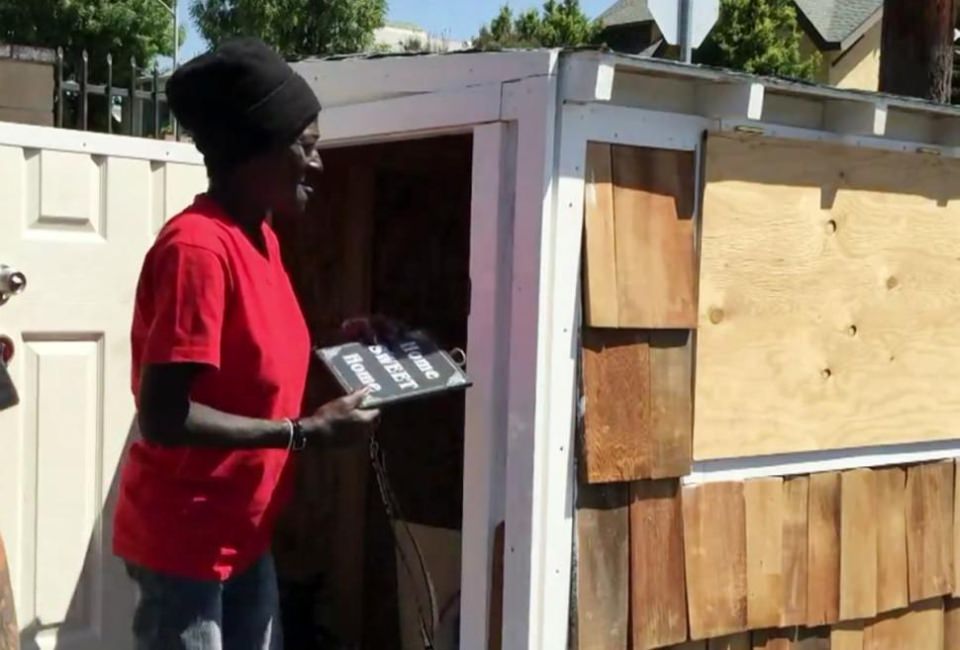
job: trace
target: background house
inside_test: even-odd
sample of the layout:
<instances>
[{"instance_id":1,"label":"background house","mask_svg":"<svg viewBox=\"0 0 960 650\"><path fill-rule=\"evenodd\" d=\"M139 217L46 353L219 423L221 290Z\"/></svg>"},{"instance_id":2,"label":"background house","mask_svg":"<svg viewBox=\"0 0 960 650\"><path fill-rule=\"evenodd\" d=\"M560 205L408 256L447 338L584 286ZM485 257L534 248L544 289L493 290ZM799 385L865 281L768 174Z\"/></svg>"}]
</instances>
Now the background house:
<instances>
[{"instance_id":1,"label":"background house","mask_svg":"<svg viewBox=\"0 0 960 650\"><path fill-rule=\"evenodd\" d=\"M387 22L384 26L374 31L375 49L390 52L417 51L433 51L442 52L469 49L471 45L469 41L459 41L442 34L432 34L415 24L396 22Z\"/></svg>"},{"instance_id":2,"label":"background house","mask_svg":"<svg viewBox=\"0 0 960 650\"><path fill-rule=\"evenodd\" d=\"M823 61L815 81L840 87L873 90L878 89L883 0L794 0L800 25L803 30L803 47L807 52L820 51ZM669 52L645 0L618 0L599 17L604 29L603 36L606 43L616 51L662 56Z\"/></svg>"},{"instance_id":3,"label":"background house","mask_svg":"<svg viewBox=\"0 0 960 650\"><path fill-rule=\"evenodd\" d=\"M51 49L4 44L0 44L0 121L25 123L34 125L51 126L53 121L55 70L56 53Z\"/></svg>"},{"instance_id":4,"label":"background house","mask_svg":"<svg viewBox=\"0 0 960 650\"><path fill-rule=\"evenodd\" d=\"M815 49L822 53L822 62L817 81L839 87L876 91L879 85L880 58L883 0L795 0L799 22L804 31L803 48L807 51Z\"/></svg>"}]
</instances>

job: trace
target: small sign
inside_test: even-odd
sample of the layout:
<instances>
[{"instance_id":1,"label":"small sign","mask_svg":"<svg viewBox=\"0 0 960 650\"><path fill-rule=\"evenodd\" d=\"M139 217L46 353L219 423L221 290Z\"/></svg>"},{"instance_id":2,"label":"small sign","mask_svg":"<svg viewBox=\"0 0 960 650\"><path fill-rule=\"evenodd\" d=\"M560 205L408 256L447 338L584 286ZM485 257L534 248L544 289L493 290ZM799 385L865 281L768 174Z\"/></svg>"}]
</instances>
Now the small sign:
<instances>
[{"instance_id":1,"label":"small sign","mask_svg":"<svg viewBox=\"0 0 960 650\"><path fill-rule=\"evenodd\" d=\"M468 388L472 383L449 354L440 349L430 340L421 336L409 336L383 345L366 345L359 343L351 343L317 350L317 354L345 391L349 394L365 388L371 389L371 394L363 401L362 408L379 408L385 405L426 397L430 395Z\"/></svg>"},{"instance_id":2,"label":"small sign","mask_svg":"<svg viewBox=\"0 0 960 650\"><path fill-rule=\"evenodd\" d=\"M665 39L669 44L678 44L686 40L685 35L680 34L684 4L681 0L648 0L648 7ZM719 0L689 0L689 48L699 47L711 30L719 18Z\"/></svg>"}]
</instances>

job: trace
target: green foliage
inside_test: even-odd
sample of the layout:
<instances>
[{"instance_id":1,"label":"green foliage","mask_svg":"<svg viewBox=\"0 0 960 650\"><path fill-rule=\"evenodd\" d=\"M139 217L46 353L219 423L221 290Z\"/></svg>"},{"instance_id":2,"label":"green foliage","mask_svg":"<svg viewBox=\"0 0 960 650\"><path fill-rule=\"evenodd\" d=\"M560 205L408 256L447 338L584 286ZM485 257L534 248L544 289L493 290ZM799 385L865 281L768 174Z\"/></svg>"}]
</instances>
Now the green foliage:
<instances>
[{"instance_id":1,"label":"green foliage","mask_svg":"<svg viewBox=\"0 0 960 650\"><path fill-rule=\"evenodd\" d=\"M51 48L64 47L68 76L79 64L80 54L85 48L89 54L91 80L104 79L106 54L112 54L115 68L115 81L129 77L130 57L134 57L141 68L151 66L157 55L171 55L173 50L173 27L171 14L156 0L0 0L0 42Z\"/></svg>"},{"instance_id":2,"label":"green foliage","mask_svg":"<svg viewBox=\"0 0 960 650\"><path fill-rule=\"evenodd\" d=\"M509 6L502 6L498 15L487 25L482 27L478 35L474 40L474 47L481 49L512 49L546 47L572 47L596 42L601 27L596 21L592 21L583 13L578 0L547 0L544 4L541 13L531 9L515 17Z\"/></svg>"},{"instance_id":3,"label":"green foliage","mask_svg":"<svg viewBox=\"0 0 960 650\"><path fill-rule=\"evenodd\" d=\"M351 53L366 50L373 47L373 31L383 25L387 7L387 0L194 0L190 11L208 44L215 46L224 40L236 36L256 36L275 47L286 57L295 58L306 56Z\"/></svg>"},{"instance_id":4,"label":"green foliage","mask_svg":"<svg viewBox=\"0 0 960 650\"><path fill-rule=\"evenodd\" d=\"M403 42L402 47L402 51L409 53L418 53L425 52L429 50L428 46L418 37L412 37Z\"/></svg>"},{"instance_id":5,"label":"green foliage","mask_svg":"<svg viewBox=\"0 0 960 650\"><path fill-rule=\"evenodd\" d=\"M720 19L705 42L693 55L696 62L736 69L756 74L782 76L809 80L813 80L821 63L820 52L813 51L807 56L801 50L801 31L797 21L796 10L791 0L721 0Z\"/></svg>"}]
</instances>

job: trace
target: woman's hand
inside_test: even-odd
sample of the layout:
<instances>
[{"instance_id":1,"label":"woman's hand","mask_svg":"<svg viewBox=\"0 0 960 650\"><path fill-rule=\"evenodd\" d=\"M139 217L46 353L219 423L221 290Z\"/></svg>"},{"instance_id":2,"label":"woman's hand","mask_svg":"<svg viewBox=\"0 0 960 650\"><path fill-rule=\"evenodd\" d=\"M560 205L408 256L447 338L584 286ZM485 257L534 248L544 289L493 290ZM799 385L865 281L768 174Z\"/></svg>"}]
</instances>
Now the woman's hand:
<instances>
[{"instance_id":1,"label":"woman's hand","mask_svg":"<svg viewBox=\"0 0 960 650\"><path fill-rule=\"evenodd\" d=\"M307 437L307 442L309 446L313 439L319 438L323 441L334 446L350 446L367 440L363 434L368 433L379 418L379 411L359 408L365 398L370 392L366 390L362 390L334 400L323 405L311 416L301 420L301 425Z\"/></svg>"}]
</instances>

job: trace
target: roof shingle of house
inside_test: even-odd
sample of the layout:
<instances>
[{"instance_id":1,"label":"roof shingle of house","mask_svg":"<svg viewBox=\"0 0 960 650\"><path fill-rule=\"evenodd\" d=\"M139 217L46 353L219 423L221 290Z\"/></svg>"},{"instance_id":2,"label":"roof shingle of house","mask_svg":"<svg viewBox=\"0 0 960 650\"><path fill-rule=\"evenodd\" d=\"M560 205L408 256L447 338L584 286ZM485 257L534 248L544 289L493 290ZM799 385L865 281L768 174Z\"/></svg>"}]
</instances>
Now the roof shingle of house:
<instances>
[{"instance_id":1,"label":"roof shingle of house","mask_svg":"<svg viewBox=\"0 0 960 650\"><path fill-rule=\"evenodd\" d=\"M612 27L623 25L652 21L653 17L647 5L647 0L618 0L614 4L607 9L599 18L600 22L606 27Z\"/></svg>"},{"instance_id":2,"label":"roof shingle of house","mask_svg":"<svg viewBox=\"0 0 960 650\"><path fill-rule=\"evenodd\" d=\"M875 17L882 8L883 0L794 0L801 14L817 33L821 41L828 44L841 44L860 29L867 21ZM654 19L645 0L618 0L598 18L604 26L609 27L647 22Z\"/></svg>"},{"instance_id":3,"label":"roof shingle of house","mask_svg":"<svg viewBox=\"0 0 960 650\"><path fill-rule=\"evenodd\" d=\"M882 8L884 0L794 0L799 10L818 33L824 42L834 44L841 44L861 28L867 21L875 17Z\"/></svg>"}]
</instances>

